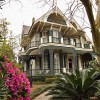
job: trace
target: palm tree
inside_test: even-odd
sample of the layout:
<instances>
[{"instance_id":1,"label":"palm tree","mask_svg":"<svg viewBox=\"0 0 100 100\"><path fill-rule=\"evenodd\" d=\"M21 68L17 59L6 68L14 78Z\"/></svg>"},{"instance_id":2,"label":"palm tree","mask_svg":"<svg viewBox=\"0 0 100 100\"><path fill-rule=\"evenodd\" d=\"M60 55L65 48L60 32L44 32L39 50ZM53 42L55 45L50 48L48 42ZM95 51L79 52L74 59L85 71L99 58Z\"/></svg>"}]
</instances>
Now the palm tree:
<instances>
[{"instance_id":1,"label":"palm tree","mask_svg":"<svg viewBox=\"0 0 100 100\"><path fill-rule=\"evenodd\" d=\"M95 96L95 94L98 90L99 89L98 86L99 82L100 81L96 80L99 75L100 77L100 73L97 71L93 69L85 69L81 71L77 70L73 73L64 73L62 74L60 79L56 81L50 90L47 95L53 95L53 97L59 97L57 98L61 97L60 98L64 97L67 98L68 96L71 97L72 100L86 100L90 98L88 97ZM63 100L65 100L64 98Z\"/></svg>"}]
</instances>

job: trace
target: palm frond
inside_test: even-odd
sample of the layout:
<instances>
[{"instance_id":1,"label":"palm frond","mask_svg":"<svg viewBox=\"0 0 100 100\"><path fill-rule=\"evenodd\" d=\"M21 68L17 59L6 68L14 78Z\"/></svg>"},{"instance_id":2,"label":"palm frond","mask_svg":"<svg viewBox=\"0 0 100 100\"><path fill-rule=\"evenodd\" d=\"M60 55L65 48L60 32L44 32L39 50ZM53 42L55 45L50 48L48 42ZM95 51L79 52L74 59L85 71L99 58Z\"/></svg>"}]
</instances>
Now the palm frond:
<instances>
[{"instance_id":1,"label":"palm frond","mask_svg":"<svg viewBox=\"0 0 100 100\"><path fill-rule=\"evenodd\" d=\"M70 96L70 97L75 99L76 100L80 100L80 98L85 98L85 99L87 98L88 100L89 96L94 95L95 95L95 94L99 89L98 87L99 81L96 80L96 79L99 75L98 71L97 73L96 70L92 69L86 69L81 71L77 70L76 69L75 73L62 73L60 79L59 79L54 83L53 87L52 87L47 95L53 95L53 97L65 97Z\"/></svg>"}]
</instances>

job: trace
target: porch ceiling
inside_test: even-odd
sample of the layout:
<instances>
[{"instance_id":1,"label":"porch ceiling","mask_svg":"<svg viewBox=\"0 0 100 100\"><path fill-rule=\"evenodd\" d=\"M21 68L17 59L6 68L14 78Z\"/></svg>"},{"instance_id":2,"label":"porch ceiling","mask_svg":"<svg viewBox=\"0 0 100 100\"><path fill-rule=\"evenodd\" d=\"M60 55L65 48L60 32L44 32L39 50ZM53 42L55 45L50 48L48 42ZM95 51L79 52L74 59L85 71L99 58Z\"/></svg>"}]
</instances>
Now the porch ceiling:
<instances>
[{"instance_id":1,"label":"porch ceiling","mask_svg":"<svg viewBox=\"0 0 100 100\"><path fill-rule=\"evenodd\" d=\"M77 54L80 54L91 53L94 51L92 50L76 50Z\"/></svg>"}]
</instances>

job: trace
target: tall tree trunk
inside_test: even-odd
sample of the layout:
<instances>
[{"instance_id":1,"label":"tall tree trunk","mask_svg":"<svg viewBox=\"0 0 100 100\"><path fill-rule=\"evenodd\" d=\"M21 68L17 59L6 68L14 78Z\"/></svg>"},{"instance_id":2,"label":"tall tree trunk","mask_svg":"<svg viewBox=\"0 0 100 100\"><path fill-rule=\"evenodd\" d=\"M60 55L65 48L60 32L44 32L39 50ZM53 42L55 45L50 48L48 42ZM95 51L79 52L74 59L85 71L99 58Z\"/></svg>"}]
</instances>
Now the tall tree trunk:
<instances>
[{"instance_id":1,"label":"tall tree trunk","mask_svg":"<svg viewBox=\"0 0 100 100\"><path fill-rule=\"evenodd\" d=\"M92 7L92 5L90 1L91 0L80 0L83 4L86 10L87 15L91 26L92 38L93 38L94 48L97 55L97 59L99 66L100 64L100 54L99 56L100 52L100 5L99 7L97 15L96 22L94 19ZM99 2L99 6L100 4L100 0L95 0Z\"/></svg>"},{"instance_id":2,"label":"tall tree trunk","mask_svg":"<svg viewBox=\"0 0 100 100\"><path fill-rule=\"evenodd\" d=\"M100 0L96 0L96 3L98 7L98 10L95 23L96 23L96 27L98 36L97 44L96 42L97 45L96 50L97 48L96 52L99 53L97 55L97 59L99 63L100 66Z\"/></svg>"}]
</instances>

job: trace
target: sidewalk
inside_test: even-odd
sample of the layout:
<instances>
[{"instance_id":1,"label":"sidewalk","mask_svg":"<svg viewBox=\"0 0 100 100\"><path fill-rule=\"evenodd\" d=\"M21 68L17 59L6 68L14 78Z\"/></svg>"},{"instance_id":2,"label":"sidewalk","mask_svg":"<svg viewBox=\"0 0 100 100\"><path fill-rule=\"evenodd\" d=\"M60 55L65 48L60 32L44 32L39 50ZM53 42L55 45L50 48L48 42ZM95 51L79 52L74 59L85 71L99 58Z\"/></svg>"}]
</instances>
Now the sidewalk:
<instances>
[{"instance_id":1,"label":"sidewalk","mask_svg":"<svg viewBox=\"0 0 100 100\"><path fill-rule=\"evenodd\" d=\"M33 99L34 100L51 100L49 99L53 96L44 96L49 92L47 91L45 92Z\"/></svg>"}]
</instances>

